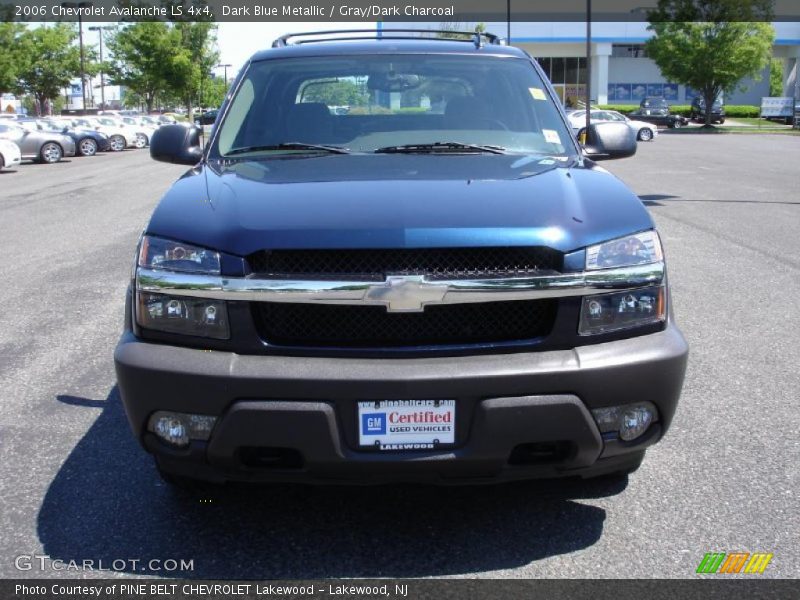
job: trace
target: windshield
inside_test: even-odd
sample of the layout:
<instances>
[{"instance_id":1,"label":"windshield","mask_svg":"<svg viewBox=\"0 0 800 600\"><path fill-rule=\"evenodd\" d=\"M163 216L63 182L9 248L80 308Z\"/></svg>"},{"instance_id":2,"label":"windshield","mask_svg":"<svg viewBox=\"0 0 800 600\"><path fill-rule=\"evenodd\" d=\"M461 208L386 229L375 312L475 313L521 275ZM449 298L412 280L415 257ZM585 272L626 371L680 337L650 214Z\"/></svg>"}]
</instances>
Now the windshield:
<instances>
[{"instance_id":1,"label":"windshield","mask_svg":"<svg viewBox=\"0 0 800 600\"><path fill-rule=\"evenodd\" d=\"M382 151L493 152L573 156L575 149L556 106L532 64L527 59L447 55L366 55L275 59L251 64L216 134L210 157L247 157L318 152L335 148L357 153Z\"/></svg>"}]
</instances>

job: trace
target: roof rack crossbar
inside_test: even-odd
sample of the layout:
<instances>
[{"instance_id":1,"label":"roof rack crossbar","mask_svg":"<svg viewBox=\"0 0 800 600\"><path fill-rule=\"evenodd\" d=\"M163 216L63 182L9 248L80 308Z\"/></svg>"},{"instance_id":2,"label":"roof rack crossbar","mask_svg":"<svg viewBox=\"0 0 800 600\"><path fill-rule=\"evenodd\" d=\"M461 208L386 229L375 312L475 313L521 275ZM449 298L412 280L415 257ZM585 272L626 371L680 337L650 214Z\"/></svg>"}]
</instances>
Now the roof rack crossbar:
<instances>
[{"instance_id":1,"label":"roof rack crossbar","mask_svg":"<svg viewBox=\"0 0 800 600\"><path fill-rule=\"evenodd\" d=\"M460 41L473 43L478 47L482 47L485 41L493 45L505 45L505 40L497 35L484 32L417 29L393 29L371 30L345 29L347 30L335 30L285 34L272 42L273 48L319 42L334 41L369 40L373 39L408 40L419 39L445 41ZM400 36L395 34L434 34L436 37L428 37L404 35ZM305 40L291 41L295 38L313 38ZM321 36L341 36L345 35L349 37L318 37ZM363 34L356 37L351 34Z\"/></svg>"}]
</instances>

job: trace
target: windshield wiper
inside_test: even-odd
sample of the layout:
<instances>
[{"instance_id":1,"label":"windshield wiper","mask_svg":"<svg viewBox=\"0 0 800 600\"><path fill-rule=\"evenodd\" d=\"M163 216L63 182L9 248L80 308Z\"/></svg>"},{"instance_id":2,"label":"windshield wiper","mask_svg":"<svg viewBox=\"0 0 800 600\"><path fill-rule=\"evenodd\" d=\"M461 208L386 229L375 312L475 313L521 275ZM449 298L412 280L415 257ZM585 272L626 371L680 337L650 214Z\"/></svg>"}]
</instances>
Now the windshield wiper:
<instances>
[{"instance_id":1,"label":"windshield wiper","mask_svg":"<svg viewBox=\"0 0 800 600\"><path fill-rule=\"evenodd\" d=\"M226 156L241 154L252 152L276 150L307 150L325 152L333 154L349 154L350 150L341 147L317 144L312 144L297 142L282 142L284 143L269 145L260 145L236 148L227 152Z\"/></svg>"},{"instance_id":2,"label":"windshield wiper","mask_svg":"<svg viewBox=\"0 0 800 600\"><path fill-rule=\"evenodd\" d=\"M454 142L434 142L436 143L414 144L410 144L384 147L376 149L374 153L410 153L463 152L478 152L496 154L506 154L506 149L500 146L490 145L483 145Z\"/></svg>"}]
</instances>

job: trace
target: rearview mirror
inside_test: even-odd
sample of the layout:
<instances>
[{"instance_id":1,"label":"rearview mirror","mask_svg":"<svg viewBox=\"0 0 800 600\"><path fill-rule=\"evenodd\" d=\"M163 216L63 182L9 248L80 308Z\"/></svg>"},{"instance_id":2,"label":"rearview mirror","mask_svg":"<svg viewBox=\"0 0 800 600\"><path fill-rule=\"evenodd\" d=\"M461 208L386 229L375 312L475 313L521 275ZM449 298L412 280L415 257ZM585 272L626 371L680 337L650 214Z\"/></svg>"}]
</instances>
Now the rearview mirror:
<instances>
[{"instance_id":1,"label":"rearview mirror","mask_svg":"<svg viewBox=\"0 0 800 600\"><path fill-rule=\"evenodd\" d=\"M635 155L637 148L637 142L634 132L626 123L612 122L592 123L587 132L586 141L584 145L584 155L594 160L604 160L624 158Z\"/></svg>"},{"instance_id":2,"label":"rearview mirror","mask_svg":"<svg viewBox=\"0 0 800 600\"><path fill-rule=\"evenodd\" d=\"M164 125L155 131L150 142L150 153L152 158L159 161L179 164L194 165L202 159L202 151L200 145L200 130L194 126L174 125Z\"/></svg>"}]
</instances>

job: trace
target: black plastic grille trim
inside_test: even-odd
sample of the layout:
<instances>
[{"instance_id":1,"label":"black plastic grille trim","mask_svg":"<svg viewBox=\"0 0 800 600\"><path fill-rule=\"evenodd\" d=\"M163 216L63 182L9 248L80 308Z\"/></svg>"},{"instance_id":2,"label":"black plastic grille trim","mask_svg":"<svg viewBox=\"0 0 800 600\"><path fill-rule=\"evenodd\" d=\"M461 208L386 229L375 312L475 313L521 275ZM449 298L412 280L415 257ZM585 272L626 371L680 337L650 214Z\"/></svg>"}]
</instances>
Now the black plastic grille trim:
<instances>
[{"instance_id":1,"label":"black plastic grille trim","mask_svg":"<svg viewBox=\"0 0 800 600\"><path fill-rule=\"evenodd\" d=\"M468 345L529 340L546 336L551 332L556 315L558 302L554 299L527 301L508 301L427 306L423 313L391 313L381 306L370 306L256 302L252 303L253 316L260 336L266 342L274 345L302 347L376 348L423 346Z\"/></svg>"},{"instance_id":2,"label":"black plastic grille trim","mask_svg":"<svg viewBox=\"0 0 800 600\"><path fill-rule=\"evenodd\" d=\"M260 275L277 277L296 276L315 278L329 278L333 276L345 279L358 278L381 281L388 275L426 275L430 280L443 279L486 278L529 275L544 271L558 271L562 269L563 255L557 251L546 247L473 247L465 248L381 249L286 250L264 250L252 254L247 258L252 272Z\"/></svg>"}]
</instances>

